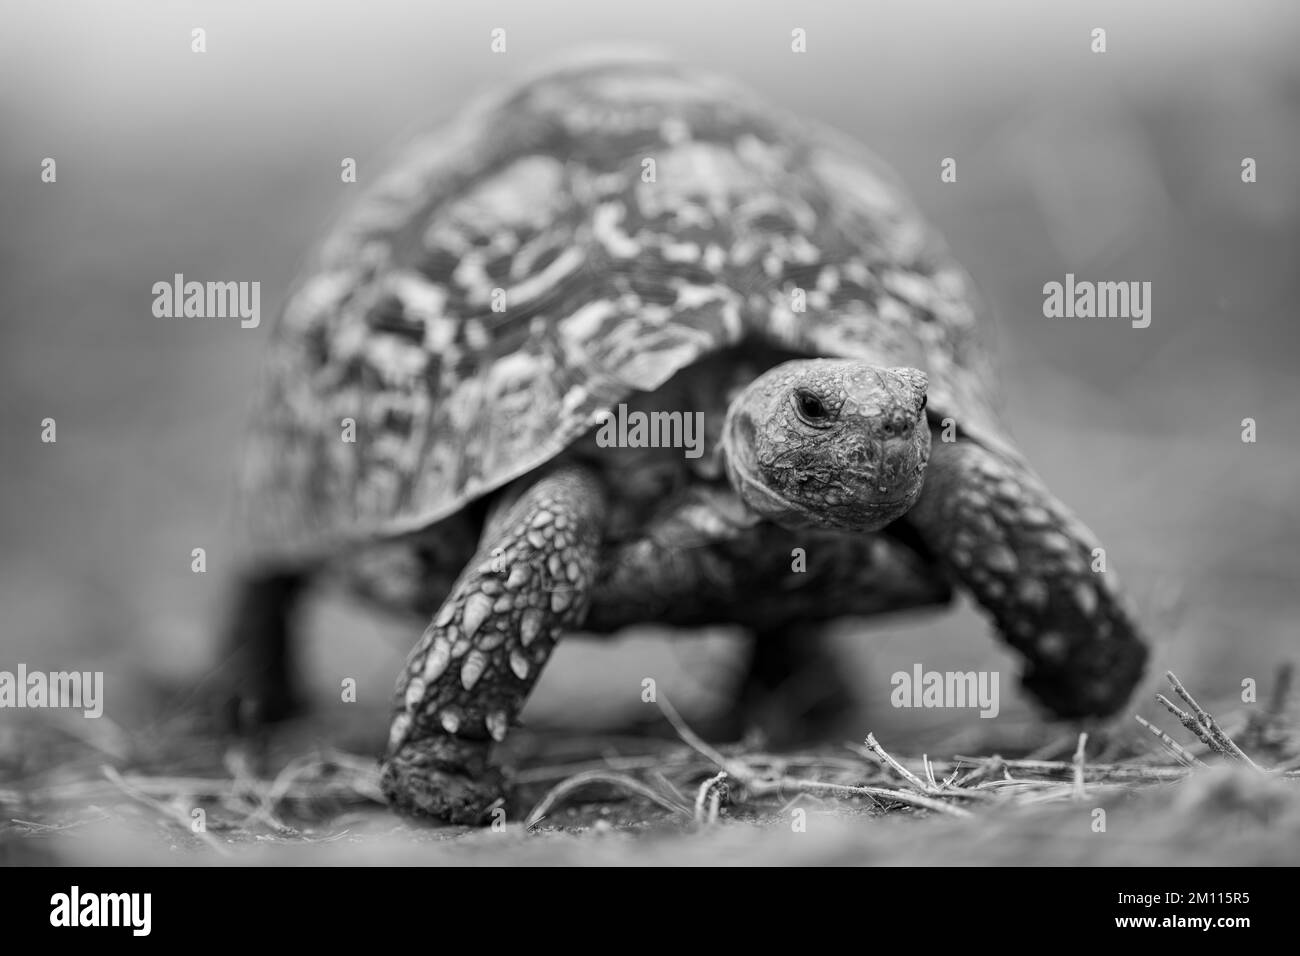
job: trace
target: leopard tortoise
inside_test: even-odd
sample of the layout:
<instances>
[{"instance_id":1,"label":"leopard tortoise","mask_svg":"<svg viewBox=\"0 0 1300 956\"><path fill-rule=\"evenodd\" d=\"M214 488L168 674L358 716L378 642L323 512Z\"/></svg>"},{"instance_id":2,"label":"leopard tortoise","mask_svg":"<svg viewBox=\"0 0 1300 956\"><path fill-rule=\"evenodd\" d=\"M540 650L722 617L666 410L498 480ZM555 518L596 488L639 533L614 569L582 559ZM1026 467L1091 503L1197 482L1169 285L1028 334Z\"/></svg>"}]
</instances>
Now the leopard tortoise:
<instances>
[{"instance_id":1,"label":"leopard tortoise","mask_svg":"<svg viewBox=\"0 0 1300 956\"><path fill-rule=\"evenodd\" d=\"M328 567L383 603L432 616L399 676L381 785L396 809L453 821L479 821L504 798L504 778L488 757L508 732L562 633L611 631L631 623L773 625L948 603L956 585L970 592L1025 663L1025 687L1059 717L1111 714L1139 680L1148 652L1110 574L1093 571L1095 539L1044 487L998 425L970 282L885 169L855 142L777 110L729 82L664 62L612 62L559 69L470 110L451 126L418 141L335 225L274 325L243 474L250 552L231 631L231 712L271 719L289 707L289 611L303 581ZM680 446L695 421L702 427L694 450Z\"/></svg>"}]
</instances>

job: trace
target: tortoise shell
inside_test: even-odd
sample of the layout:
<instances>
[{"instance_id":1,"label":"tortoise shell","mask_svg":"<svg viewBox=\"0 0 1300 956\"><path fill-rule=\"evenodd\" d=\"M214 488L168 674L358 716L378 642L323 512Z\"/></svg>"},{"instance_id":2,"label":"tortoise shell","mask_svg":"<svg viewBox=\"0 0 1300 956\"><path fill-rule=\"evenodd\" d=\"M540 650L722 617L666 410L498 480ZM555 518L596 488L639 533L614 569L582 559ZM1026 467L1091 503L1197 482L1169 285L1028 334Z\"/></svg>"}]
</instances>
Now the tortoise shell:
<instances>
[{"instance_id":1,"label":"tortoise shell","mask_svg":"<svg viewBox=\"0 0 1300 956\"><path fill-rule=\"evenodd\" d=\"M891 173L853 140L785 114L729 82L668 63L624 63L579 66L548 74L465 113L455 124L416 141L398 162L334 227L274 324L243 478L254 547L284 558L426 528L559 454L633 393L654 391L682 368L743 341L758 341L797 354L858 358L883 366L909 365L928 372L931 416L952 418L966 435L1009 452L990 407L990 376L976 336L976 306L968 278L916 211Z\"/></svg>"}]
</instances>

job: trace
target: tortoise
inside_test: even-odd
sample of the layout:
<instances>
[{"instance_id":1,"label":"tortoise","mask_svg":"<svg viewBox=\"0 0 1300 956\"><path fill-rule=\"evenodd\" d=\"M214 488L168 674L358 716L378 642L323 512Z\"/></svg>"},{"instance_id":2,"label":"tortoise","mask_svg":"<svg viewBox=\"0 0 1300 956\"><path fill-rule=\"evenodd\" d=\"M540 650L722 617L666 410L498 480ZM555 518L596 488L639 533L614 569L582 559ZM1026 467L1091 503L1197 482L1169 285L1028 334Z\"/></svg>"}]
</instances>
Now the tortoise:
<instances>
[{"instance_id":1,"label":"tortoise","mask_svg":"<svg viewBox=\"0 0 1300 956\"><path fill-rule=\"evenodd\" d=\"M560 636L576 630L601 633L646 620L682 627L722 621L759 630L946 603L961 586L987 611L1001 637L1023 656L1025 688L1062 719L1112 714L1126 699L1143 672L1147 648L1092 534L1044 487L998 423L972 283L884 166L855 141L775 109L727 80L667 62L613 61L562 67L471 108L454 124L417 140L382 179L342 215L283 309L272 332L243 474L251 551L230 637L236 676L231 711L270 720L289 709L289 612L304 580L329 568L374 600L431 615L399 676L381 786L398 811L459 822L483 821L507 791L490 751L505 738Z\"/></svg>"}]
</instances>

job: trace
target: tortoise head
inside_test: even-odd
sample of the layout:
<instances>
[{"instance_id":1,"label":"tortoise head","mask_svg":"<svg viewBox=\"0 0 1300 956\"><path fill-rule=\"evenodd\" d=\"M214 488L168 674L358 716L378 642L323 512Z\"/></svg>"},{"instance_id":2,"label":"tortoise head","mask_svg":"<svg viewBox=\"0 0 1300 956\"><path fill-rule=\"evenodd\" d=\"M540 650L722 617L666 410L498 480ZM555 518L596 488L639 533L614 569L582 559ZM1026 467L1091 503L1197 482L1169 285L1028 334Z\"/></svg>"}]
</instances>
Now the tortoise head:
<instances>
[{"instance_id":1,"label":"tortoise head","mask_svg":"<svg viewBox=\"0 0 1300 956\"><path fill-rule=\"evenodd\" d=\"M729 480L748 506L765 518L787 528L813 527L862 531L879 529L907 512L920 494L930 450L930 433L925 414L927 380L925 374L909 367L881 368L856 360L811 359L790 361L774 367L755 379L730 405L724 430L723 444Z\"/></svg>"}]
</instances>

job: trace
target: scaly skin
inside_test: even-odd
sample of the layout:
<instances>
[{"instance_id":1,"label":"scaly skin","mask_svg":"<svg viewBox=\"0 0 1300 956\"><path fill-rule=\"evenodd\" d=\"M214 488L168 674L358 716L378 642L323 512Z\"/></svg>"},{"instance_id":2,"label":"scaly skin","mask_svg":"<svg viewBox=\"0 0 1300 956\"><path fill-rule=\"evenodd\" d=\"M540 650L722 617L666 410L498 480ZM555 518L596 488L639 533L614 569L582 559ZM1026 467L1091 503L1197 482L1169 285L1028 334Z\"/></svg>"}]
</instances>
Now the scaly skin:
<instances>
[{"instance_id":1,"label":"scaly skin","mask_svg":"<svg viewBox=\"0 0 1300 956\"><path fill-rule=\"evenodd\" d=\"M562 632L581 625L595 580L606 500L599 481L588 470L572 465L541 477L489 524L482 545L410 655L397 685L396 708L380 783L391 805L402 811L462 823L482 822L504 795L503 778L488 762L492 743L504 739Z\"/></svg>"},{"instance_id":2,"label":"scaly skin","mask_svg":"<svg viewBox=\"0 0 1300 956\"><path fill-rule=\"evenodd\" d=\"M602 633L644 622L690 627L724 624L741 625L757 633L770 634L800 630L810 623L944 605L952 598L951 582L930 560L890 534L869 532L852 534L810 529L788 530L767 522L745 525L736 522L737 496L730 490L691 488L648 521L642 536L607 548L584 629ZM795 548L800 550L799 572L792 570Z\"/></svg>"},{"instance_id":3,"label":"scaly skin","mask_svg":"<svg viewBox=\"0 0 1300 956\"><path fill-rule=\"evenodd\" d=\"M1113 572L1092 571L1096 538L1060 504L1025 466L967 440L934 443L924 491L907 519L953 574L990 614L1002 636L1028 660L1024 685L1059 716L1069 718L1111 714L1123 704L1141 676L1148 654L1132 619L1118 595Z\"/></svg>"},{"instance_id":4,"label":"scaly skin","mask_svg":"<svg viewBox=\"0 0 1300 956\"><path fill-rule=\"evenodd\" d=\"M916 500L923 483L931 439L925 415L926 375L911 368L882 369L854 360L813 359L788 361L762 374L731 404L725 425L724 444L728 477L746 504L760 515L786 528L827 528L849 531L872 531L883 527L904 514Z\"/></svg>"}]
</instances>

